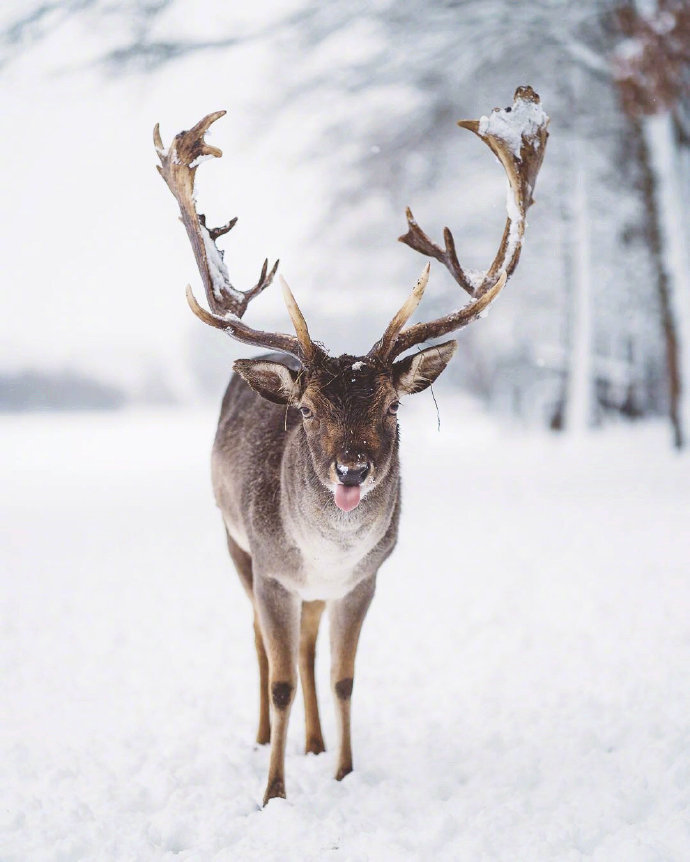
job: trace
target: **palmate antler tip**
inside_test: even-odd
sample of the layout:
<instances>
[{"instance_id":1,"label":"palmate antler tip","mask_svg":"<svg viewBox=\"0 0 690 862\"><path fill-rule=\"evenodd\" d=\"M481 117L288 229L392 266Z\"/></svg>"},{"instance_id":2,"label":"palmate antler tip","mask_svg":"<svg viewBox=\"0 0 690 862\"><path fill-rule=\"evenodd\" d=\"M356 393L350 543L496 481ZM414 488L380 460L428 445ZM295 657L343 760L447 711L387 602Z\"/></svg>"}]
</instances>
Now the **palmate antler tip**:
<instances>
[{"instance_id":1,"label":"palmate antler tip","mask_svg":"<svg viewBox=\"0 0 690 862\"><path fill-rule=\"evenodd\" d=\"M204 311L197 301L195 297L190 284L187 284L185 290L185 294L188 305L194 314L201 319L204 320Z\"/></svg>"},{"instance_id":2,"label":"palmate antler tip","mask_svg":"<svg viewBox=\"0 0 690 862\"><path fill-rule=\"evenodd\" d=\"M153 140L155 149L159 152L163 152L164 148L162 140L160 133L160 124L156 123L153 130Z\"/></svg>"},{"instance_id":3,"label":"palmate antler tip","mask_svg":"<svg viewBox=\"0 0 690 862\"><path fill-rule=\"evenodd\" d=\"M416 221L412 212L411 208L407 206L405 212L407 224L407 233L400 235L397 239L397 241L406 244L413 230L417 225Z\"/></svg>"},{"instance_id":4,"label":"palmate antler tip","mask_svg":"<svg viewBox=\"0 0 690 862\"><path fill-rule=\"evenodd\" d=\"M494 284L481 294L477 301L483 303L483 307L487 307L500 292L506 283L508 275L506 270L502 269L499 273L498 277Z\"/></svg>"},{"instance_id":5,"label":"palmate antler tip","mask_svg":"<svg viewBox=\"0 0 690 862\"><path fill-rule=\"evenodd\" d=\"M202 136L207 132L211 125L227 113L226 109L222 109L210 113L205 116L193 127L192 131L197 135Z\"/></svg>"},{"instance_id":6,"label":"palmate antler tip","mask_svg":"<svg viewBox=\"0 0 690 862\"><path fill-rule=\"evenodd\" d=\"M428 283L430 275L431 261L427 262L413 291L420 299Z\"/></svg>"},{"instance_id":7,"label":"palmate antler tip","mask_svg":"<svg viewBox=\"0 0 690 862\"><path fill-rule=\"evenodd\" d=\"M308 329L307 323L287 282L281 273L279 277L284 301L303 352L307 358L313 354L314 348Z\"/></svg>"},{"instance_id":8,"label":"palmate antler tip","mask_svg":"<svg viewBox=\"0 0 690 862\"><path fill-rule=\"evenodd\" d=\"M280 284L283 297L287 304L289 300L290 301L294 302L294 296L285 278L284 278L282 274L278 276L278 278Z\"/></svg>"},{"instance_id":9,"label":"palmate antler tip","mask_svg":"<svg viewBox=\"0 0 690 862\"><path fill-rule=\"evenodd\" d=\"M208 311L198 304L191 287L188 283L185 291L188 304L193 313L204 323L218 329L228 332L231 325L236 318L230 315L222 317Z\"/></svg>"},{"instance_id":10,"label":"palmate antler tip","mask_svg":"<svg viewBox=\"0 0 690 862\"><path fill-rule=\"evenodd\" d=\"M428 283L430 272L430 262L427 262L421 274L411 292L401 307L391 320L382 337L370 351L368 355L377 355L385 360L388 358L394 348L397 337L418 306Z\"/></svg>"},{"instance_id":11,"label":"palmate antler tip","mask_svg":"<svg viewBox=\"0 0 690 862\"><path fill-rule=\"evenodd\" d=\"M539 104L541 100L539 94L533 89L531 85L519 85L516 89L514 95L514 100L521 99L534 102L534 103Z\"/></svg>"},{"instance_id":12,"label":"palmate antler tip","mask_svg":"<svg viewBox=\"0 0 690 862\"><path fill-rule=\"evenodd\" d=\"M430 260L425 266L412 291L407 303L402 307L407 307L407 320L416 309L422 298L429 281L431 265ZM403 324L407 322L406 319Z\"/></svg>"}]
</instances>

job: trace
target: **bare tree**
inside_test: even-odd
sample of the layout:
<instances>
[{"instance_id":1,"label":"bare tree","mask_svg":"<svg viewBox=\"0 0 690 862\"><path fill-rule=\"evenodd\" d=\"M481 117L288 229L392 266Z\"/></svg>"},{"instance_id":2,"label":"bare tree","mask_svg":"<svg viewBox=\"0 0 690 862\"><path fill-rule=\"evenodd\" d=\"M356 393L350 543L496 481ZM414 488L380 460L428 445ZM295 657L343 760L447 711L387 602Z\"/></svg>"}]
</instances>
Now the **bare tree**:
<instances>
[{"instance_id":1,"label":"bare tree","mask_svg":"<svg viewBox=\"0 0 690 862\"><path fill-rule=\"evenodd\" d=\"M682 0L657 0L653 13L645 15L632 2L618 8L617 19L625 39L614 56L615 71L622 107L630 120L642 172L648 243L654 264L666 353L669 408L675 447L682 448L690 419L690 281L686 256L687 227L681 196L679 119L682 105L690 100L690 6Z\"/></svg>"}]
</instances>

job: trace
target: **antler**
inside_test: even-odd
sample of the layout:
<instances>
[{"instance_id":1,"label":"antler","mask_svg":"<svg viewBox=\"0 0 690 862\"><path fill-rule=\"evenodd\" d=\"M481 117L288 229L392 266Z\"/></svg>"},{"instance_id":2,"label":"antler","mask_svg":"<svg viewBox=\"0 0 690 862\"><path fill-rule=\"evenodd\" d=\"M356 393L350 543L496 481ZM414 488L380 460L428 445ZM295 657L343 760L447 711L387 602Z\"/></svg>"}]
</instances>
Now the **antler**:
<instances>
[{"instance_id":1,"label":"antler","mask_svg":"<svg viewBox=\"0 0 690 862\"><path fill-rule=\"evenodd\" d=\"M420 279L411 296L391 322L383 337L369 352L389 360L422 341L444 335L470 324L491 304L515 269L519 260L525 228L525 214L533 202L532 192L543 160L548 134L547 128L549 119L541 107L539 97L530 86L516 89L513 105L505 109L494 109L491 115L480 120L461 121L457 124L474 132L490 147L505 168L508 178L507 219L499 249L489 269L478 278L469 275L459 263L452 232L446 227L443 232L445 248L436 245L418 225L411 211L407 209L408 232L398 239L415 250L444 264L456 281L474 299L468 305L446 316L427 323L421 323L402 329L416 307L426 284L419 291ZM420 294L414 303L415 292Z\"/></svg>"},{"instance_id":2,"label":"antler","mask_svg":"<svg viewBox=\"0 0 690 862\"><path fill-rule=\"evenodd\" d=\"M197 213L194 195L194 180L198 165L209 157L222 157L221 150L206 143L203 137L212 124L227 113L223 110L207 115L190 130L178 133L167 151L163 146L158 123L153 132L154 144L161 163L157 168L179 205L181 218L192 246L197 266L203 282L210 312L199 306L189 286L187 288L187 300L193 312L205 323L222 330L237 340L254 345L287 352L304 362L313 359L318 349L311 341L301 313L288 287L290 301L287 306L299 337L281 333L271 333L253 329L240 321L249 303L272 283L279 261L268 271L268 260L265 260L257 283L248 291L239 291L231 284L222 252L217 248L215 241L234 227L238 218L233 218L222 227L207 229L205 215Z\"/></svg>"}]
</instances>

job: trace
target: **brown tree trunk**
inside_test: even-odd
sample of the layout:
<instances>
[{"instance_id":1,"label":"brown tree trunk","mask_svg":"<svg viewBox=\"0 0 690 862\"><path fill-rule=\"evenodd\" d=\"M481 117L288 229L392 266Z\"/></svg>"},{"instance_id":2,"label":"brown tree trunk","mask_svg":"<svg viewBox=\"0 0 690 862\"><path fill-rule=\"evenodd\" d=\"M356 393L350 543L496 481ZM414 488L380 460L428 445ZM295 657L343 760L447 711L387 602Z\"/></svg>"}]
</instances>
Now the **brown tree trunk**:
<instances>
[{"instance_id":1,"label":"brown tree trunk","mask_svg":"<svg viewBox=\"0 0 690 862\"><path fill-rule=\"evenodd\" d=\"M679 449L685 444L680 412L681 386L680 356L676 323L673 312L671 300L668 274L665 263L659 212L657 182L651 163L649 150L642 128L642 120L636 117L630 117L642 179L642 189L645 207L645 232L654 270L661 315L661 320L666 352L667 377L669 402L669 416L672 427L675 447Z\"/></svg>"}]
</instances>

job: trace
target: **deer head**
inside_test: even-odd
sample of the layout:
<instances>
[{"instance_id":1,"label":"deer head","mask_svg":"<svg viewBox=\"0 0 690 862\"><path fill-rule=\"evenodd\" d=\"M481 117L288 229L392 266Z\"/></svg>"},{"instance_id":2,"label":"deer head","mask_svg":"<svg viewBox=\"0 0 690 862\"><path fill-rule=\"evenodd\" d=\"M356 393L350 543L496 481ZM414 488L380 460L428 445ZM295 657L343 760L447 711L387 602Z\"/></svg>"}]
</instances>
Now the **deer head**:
<instances>
[{"instance_id":1,"label":"deer head","mask_svg":"<svg viewBox=\"0 0 690 862\"><path fill-rule=\"evenodd\" d=\"M224 258L214 241L234 227L236 218L219 228L207 229L205 217L197 213L194 197L194 178L199 163L207 157L221 157L222 151L205 143L204 134L225 111L209 114L190 130L178 134L166 151L156 125L153 139L161 164L158 169L177 201L205 289L210 312L200 306L188 286L186 295L192 311L205 323L219 329L239 341L291 355L298 362L276 358L238 359L233 369L262 397L300 412L306 442L317 477L333 494L338 507L349 512L388 472L398 441L396 413L402 396L423 391L436 380L456 351L457 341L450 340L398 358L413 347L463 328L480 316L496 298L517 265L523 241L526 214L546 146L548 118L540 107L538 95L529 87L517 89L513 105L479 121L461 121L459 125L476 133L493 151L504 166L509 181L508 216L499 249L490 267L479 277L470 277L459 264L451 230L444 230L445 249L438 247L421 229L407 209L408 231L399 240L417 251L443 263L460 286L471 296L470 302L452 313L426 323L405 326L421 300L429 279L429 262L407 299L367 355L333 357L309 335L308 326L287 283L282 279L283 295L296 335L260 331L250 327L241 320L251 300L272 283L279 262L269 270L265 260L257 283L247 291L239 291L231 284Z\"/></svg>"}]
</instances>

